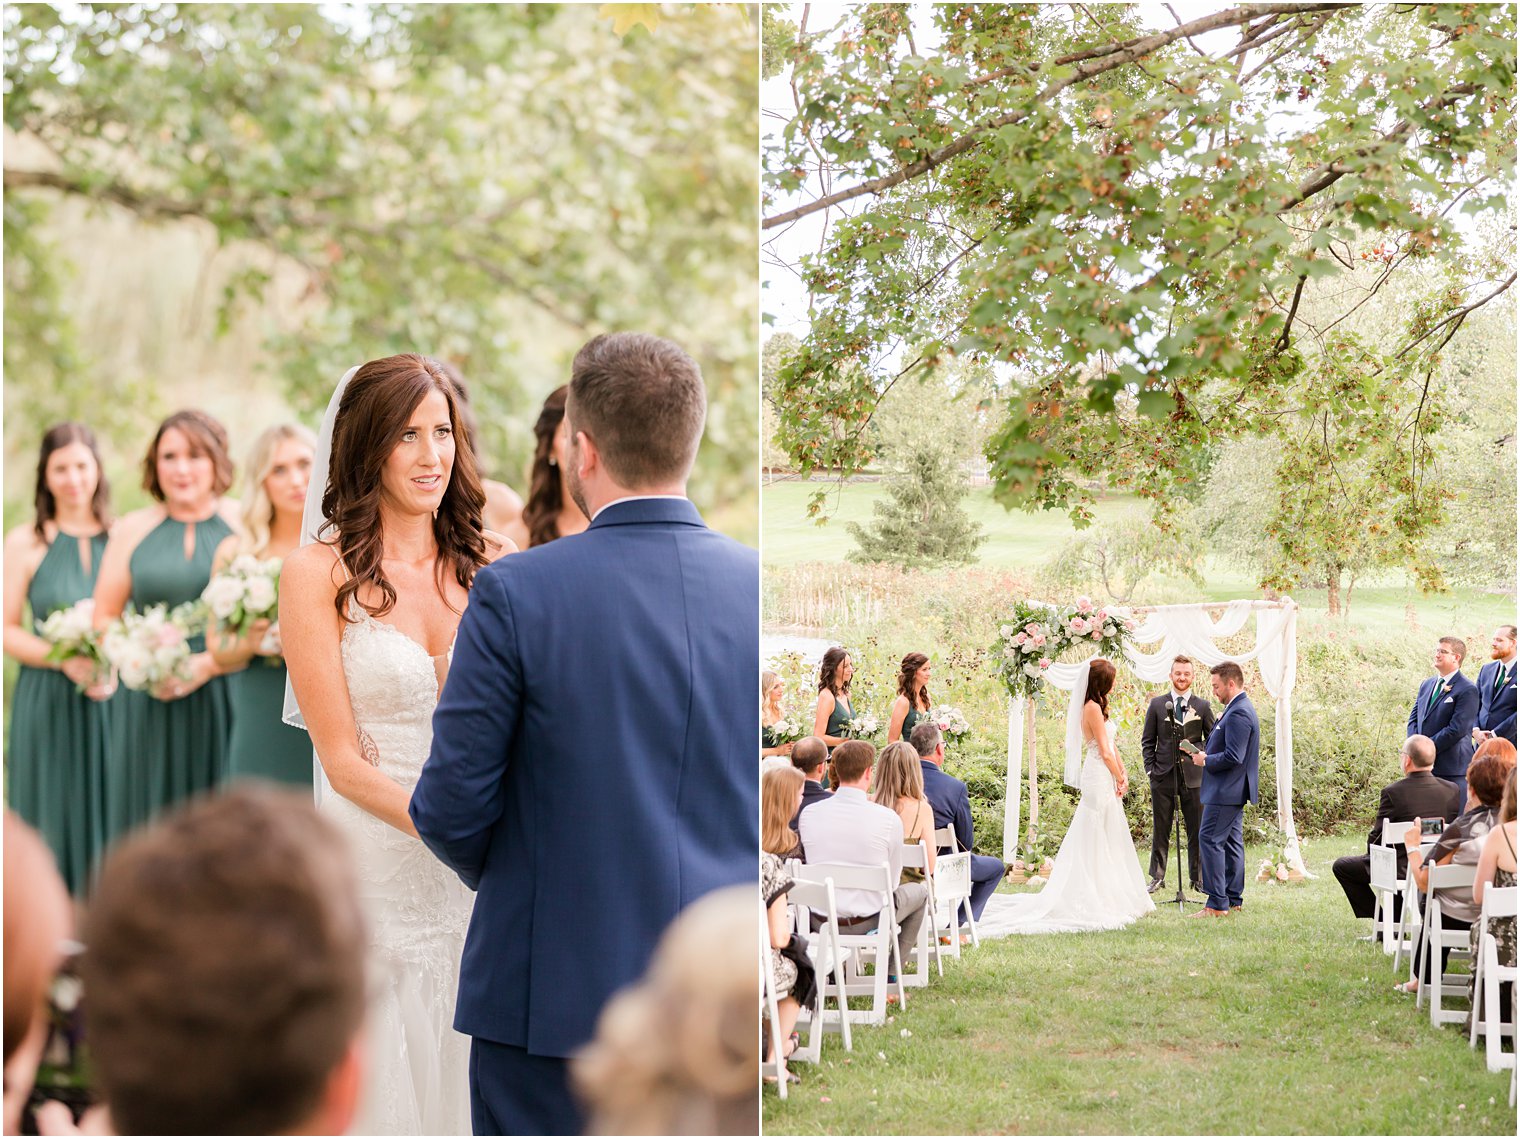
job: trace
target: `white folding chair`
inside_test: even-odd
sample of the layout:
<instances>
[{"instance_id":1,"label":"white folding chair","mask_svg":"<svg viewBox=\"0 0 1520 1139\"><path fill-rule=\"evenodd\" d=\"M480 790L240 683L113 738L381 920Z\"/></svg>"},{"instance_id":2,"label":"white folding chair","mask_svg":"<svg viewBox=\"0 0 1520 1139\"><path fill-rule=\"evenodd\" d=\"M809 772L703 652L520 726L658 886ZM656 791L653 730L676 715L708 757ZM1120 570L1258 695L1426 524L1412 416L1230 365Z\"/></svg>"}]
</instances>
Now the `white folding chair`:
<instances>
[{"instance_id":1,"label":"white folding chair","mask_svg":"<svg viewBox=\"0 0 1520 1139\"><path fill-rule=\"evenodd\" d=\"M950 952L958 960L961 956L961 916L963 905L966 917L970 918L970 902L972 883L969 853L937 854L935 872L933 876L936 907L934 915L934 933L937 941L941 936L948 936Z\"/></svg>"},{"instance_id":2,"label":"white folding chair","mask_svg":"<svg viewBox=\"0 0 1520 1139\"><path fill-rule=\"evenodd\" d=\"M831 880L819 883L795 878L787 897L795 907L796 929L807 937L810 959L814 965L818 996L816 1009L803 1009L808 1029L805 1042L793 1053L792 1059L815 1063L819 1061L823 1036L827 1031L837 1030L847 1051L852 1050L852 1039L845 992L845 964L851 952L841 946L834 886ZM836 1002L836 1010L832 1019L828 1013L827 1002L831 989ZM821 925L816 931L811 928L810 914L818 915Z\"/></svg>"},{"instance_id":3,"label":"white folding chair","mask_svg":"<svg viewBox=\"0 0 1520 1139\"><path fill-rule=\"evenodd\" d=\"M1371 940L1381 940L1384 953L1394 953L1395 926L1391 916L1393 898L1400 892L1401 884L1398 879L1396 848L1402 846L1404 836L1411 823L1385 820L1381 836L1381 844L1369 847L1371 886L1375 899Z\"/></svg>"},{"instance_id":4,"label":"white folding chair","mask_svg":"<svg viewBox=\"0 0 1520 1139\"><path fill-rule=\"evenodd\" d=\"M844 889L871 891L884 899L873 928L860 933L840 931L839 944L853 952L845 964L845 997L870 997L870 1010L846 1009L850 1019L875 1025L884 1024L888 1010L888 975L895 972L897 997L900 1004L906 1006L906 992L902 980L903 968L898 956L896 915L893 894L896 883L891 881L890 867L885 862L877 866L857 866L835 863L805 863L798 870L799 881L833 882L836 891ZM873 976L865 976L860 971L866 963L874 964Z\"/></svg>"},{"instance_id":5,"label":"white folding chair","mask_svg":"<svg viewBox=\"0 0 1520 1139\"><path fill-rule=\"evenodd\" d=\"M904 985L908 987L926 987L929 982L929 959L931 955L938 966L939 975L943 977L943 967L940 958L938 932L929 928L935 924L931 917L934 913L935 899L933 879L928 874L927 860L927 849L921 841L904 844L902 855L903 869L915 868L924 871L924 880L930 894L926 903L925 919L920 926L917 942L910 956L916 965L914 973L900 973Z\"/></svg>"},{"instance_id":6,"label":"white folding chair","mask_svg":"<svg viewBox=\"0 0 1520 1139\"><path fill-rule=\"evenodd\" d=\"M1468 929L1449 930L1442 927L1442 891L1472 886L1474 871L1471 865L1449 864L1430 867L1420 956L1430 958L1430 969L1416 967L1420 979L1417 1007L1422 1007L1427 997L1431 1001L1430 1016L1432 1026L1463 1021L1465 1015L1462 1011L1442 1007L1444 997L1466 997L1466 975L1439 971L1439 954L1443 948L1450 949L1450 957L1463 958L1470 956ZM1429 971L1432 980L1427 984L1424 976Z\"/></svg>"},{"instance_id":7,"label":"white folding chair","mask_svg":"<svg viewBox=\"0 0 1520 1139\"><path fill-rule=\"evenodd\" d=\"M959 853L963 850L952 826L938 827L933 834L937 850L947 850L951 853Z\"/></svg>"},{"instance_id":8,"label":"white folding chair","mask_svg":"<svg viewBox=\"0 0 1520 1139\"><path fill-rule=\"evenodd\" d=\"M1474 965L1474 989L1469 1046L1475 1046L1480 1032L1485 1036L1487 1069L1493 1073L1516 1065L1515 1054L1502 1051L1502 1039L1505 1031L1515 1034L1514 988L1517 976L1517 966L1501 966L1498 960L1497 942L1488 924L1492 920L1507 917L1514 921L1517 910L1517 886L1497 888L1489 884L1484 891L1484 900L1479 920L1480 936L1478 957ZM1501 988L1505 983L1511 986L1511 1021L1502 1021L1500 1013Z\"/></svg>"},{"instance_id":9,"label":"white folding chair","mask_svg":"<svg viewBox=\"0 0 1520 1139\"><path fill-rule=\"evenodd\" d=\"M778 1096L782 1099L787 1098L787 1081L784 1074L785 1070L784 1051L780 1029L778 1003L771 974L770 955L772 951L770 935L769 916L763 899L758 899L760 923L760 938L761 1012L769 1021L770 1050L773 1060L765 1061L762 1054L761 1071L762 1079L770 1078L776 1081Z\"/></svg>"},{"instance_id":10,"label":"white folding chair","mask_svg":"<svg viewBox=\"0 0 1520 1139\"><path fill-rule=\"evenodd\" d=\"M1397 975L1405 951L1409 954L1409 980L1417 979L1416 965L1423 936L1423 917L1420 900L1420 893L1412 869L1406 868L1401 895L1401 915L1396 927L1393 969ZM1421 859L1426 858L1435 845L1433 841L1421 846Z\"/></svg>"}]
</instances>

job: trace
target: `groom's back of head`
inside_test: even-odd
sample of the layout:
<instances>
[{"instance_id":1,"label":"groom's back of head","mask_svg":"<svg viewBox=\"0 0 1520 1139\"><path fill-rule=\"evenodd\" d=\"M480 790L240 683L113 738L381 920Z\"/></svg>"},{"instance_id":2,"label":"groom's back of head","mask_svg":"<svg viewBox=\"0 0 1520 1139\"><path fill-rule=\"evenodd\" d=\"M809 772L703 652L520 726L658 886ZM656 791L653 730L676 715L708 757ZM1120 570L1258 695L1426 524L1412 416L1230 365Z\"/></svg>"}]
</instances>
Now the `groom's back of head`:
<instances>
[{"instance_id":1,"label":"groom's back of head","mask_svg":"<svg viewBox=\"0 0 1520 1139\"><path fill-rule=\"evenodd\" d=\"M643 333L619 332L596 336L579 350L573 362L566 412L575 430L587 432L595 441L610 474L624 487L633 490L685 481L696 455L705 423L706 394L699 366L685 351L669 340Z\"/></svg>"},{"instance_id":2,"label":"groom's back of head","mask_svg":"<svg viewBox=\"0 0 1520 1139\"><path fill-rule=\"evenodd\" d=\"M193 803L122 843L107 860L86 919L81 964L95 1074L115 1127L122 1134L268 1134L312 1127L332 1133L346 1129L358 1092L359 1072L355 1043L365 1013L366 938L350 851L341 833L316 811L309 798L254 783Z\"/></svg>"}]
</instances>

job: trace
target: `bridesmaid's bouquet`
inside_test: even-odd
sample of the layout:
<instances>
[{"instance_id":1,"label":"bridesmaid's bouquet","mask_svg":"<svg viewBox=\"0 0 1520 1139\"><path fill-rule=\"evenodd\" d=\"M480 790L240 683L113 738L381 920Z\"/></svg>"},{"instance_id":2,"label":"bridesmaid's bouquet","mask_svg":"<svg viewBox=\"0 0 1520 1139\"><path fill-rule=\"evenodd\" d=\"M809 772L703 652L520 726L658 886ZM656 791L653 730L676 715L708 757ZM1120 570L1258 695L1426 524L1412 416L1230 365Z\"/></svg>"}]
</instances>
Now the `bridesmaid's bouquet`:
<instances>
[{"instance_id":1,"label":"bridesmaid's bouquet","mask_svg":"<svg viewBox=\"0 0 1520 1139\"><path fill-rule=\"evenodd\" d=\"M92 662L98 673L108 667L100 642L93 625L94 603L92 598L85 598L71 606L54 610L40 624L40 634L50 645L45 660L54 663L61 663L74 657L82 657Z\"/></svg>"},{"instance_id":2,"label":"bridesmaid's bouquet","mask_svg":"<svg viewBox=\"0 0 1520 1139\"><path fill-rule=\"evenodd\" d=\"M121 683L134 690L147 691L172 678L190 680L188 662L192 654L189 638L201 630L200 607L192 601L170 610L165 604L154 605L139 613L128 611L104 631L100 641L105 657L117 670Z\"/></svg>"},{"instance_id":3,"label":"bridesmaid's bouquet","mask_svg":"<svg viewBox=\"0 0 1520 1139\"><path fill-rule=\"evenodd\" d=\"M943 737L953 742L959 743L971 731L969 722L960 710L950 705L941 705L931 709L930 718L939 729Z\"/></svg>"},{"instance_id":4,"label":"bridesmaid's bouquet","mask_svg":"<svg viewBox=\"0 0 1520 1139\"><path fill-rule=\"evenodd\" d=\"M846 721L844 726L845 736L850 739L868 740L874 737L880 731L881 725L877 718L868 714L864 714Z\"/></svg>"},{"instance_id":5,"label":"bridesmaid's bouquet","mask_svg":"<svg viewBox=\"0 0 1520 1139\"><path fill-rule=\"evenodd\" d=\"M233 630L239 636L245 635L254 623L261 620L275 621L278 610L278 590L281 559L261 560L250 555L240 555L223 571L210 579L201 597L219 626Z\"/></svg>"},{"instance_id":6,"label":"bridesmaid's bouquet","mask_svg":"<svg viewBox=\"0 0 1520 1139\"><path fill-rule=\"evenodd\" d=\"M767 726L777 746L798 741L810 734L809 726L798 720L782 718Z\"/></svg>"}]
</instances>

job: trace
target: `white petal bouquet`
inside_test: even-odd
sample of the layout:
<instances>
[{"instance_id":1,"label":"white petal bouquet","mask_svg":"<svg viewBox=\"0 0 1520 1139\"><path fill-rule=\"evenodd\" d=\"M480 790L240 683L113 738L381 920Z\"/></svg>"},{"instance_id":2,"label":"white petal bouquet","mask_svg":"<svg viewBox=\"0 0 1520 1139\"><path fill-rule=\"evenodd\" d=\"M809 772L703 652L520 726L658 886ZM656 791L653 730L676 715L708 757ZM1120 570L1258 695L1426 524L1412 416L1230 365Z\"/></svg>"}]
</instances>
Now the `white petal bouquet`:
<instances>
[{"instance_id":1,"label":"white petal bouquet","mask_svg":"<svg viewBox=\"0 0 1520 1139\"><path fill-rule=\"evenodd\" d=\"M203 630L200 606L192 601L171 610L166 604L153 605L141 612L127 611L102 633L100 643L105 657L117 670L122 684L135 690L148 691L170 678L189 679L188 662L192 654L190 638Z\"/></svg>"},{"instance_id":2,"label":"white petal bouquet","mask_svg":"<svg viewBox=\"0 0 1520 1139\"><path fill-rule=\"evenodd\" d=\"M278 611L278 589L281 559L260 560L250 555L241 555L233 560L226 569L211 578L200 597L219 627L229 629L242 637L257 620L276 620Z\"/></svg>"}]
</instances>

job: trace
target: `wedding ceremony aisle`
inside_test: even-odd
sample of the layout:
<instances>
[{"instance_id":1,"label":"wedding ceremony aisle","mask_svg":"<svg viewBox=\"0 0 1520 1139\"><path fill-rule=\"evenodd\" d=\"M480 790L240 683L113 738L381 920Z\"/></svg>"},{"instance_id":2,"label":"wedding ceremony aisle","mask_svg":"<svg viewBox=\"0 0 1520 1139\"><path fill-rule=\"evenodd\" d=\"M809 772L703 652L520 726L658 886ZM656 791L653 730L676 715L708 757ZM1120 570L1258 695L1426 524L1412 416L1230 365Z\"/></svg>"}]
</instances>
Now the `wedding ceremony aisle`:
<instances>
[{"instance_id":1,"label":"wedding ceremony aisle","mask_svg":"<svg viewBox=\"0 0 1520 1139\"><path fill-rule=\"evenodd\" d=\"M1350 834L1310 842L1304 860L1316 878L1301 884L1270 886L1249 881L1266 849L1247 845L1245 911L1226 920L1186 920L1160 898L1173 896L1175 885L1157 894L1158 910L1126 929L1109 933L984 939L925 989L914 989L884 1027L855 1026L852 1053L831 1035L817 1064L793 1065L802 1082L783 1103L768 1088L764 1100L765 1134L1279 1134L1514 1134L1515 1112L1507 1104L1509 1073L1488 1073L1460 1025L1433 1029L1426 1011L1393 990L1392 958L1358 937L1370 928L1352 917L1330 867L1335 858L1363 847L1364 835Z\"/></svg>"}]
</instances>

